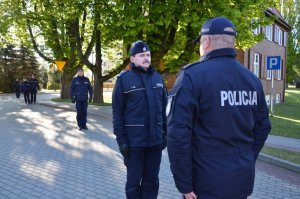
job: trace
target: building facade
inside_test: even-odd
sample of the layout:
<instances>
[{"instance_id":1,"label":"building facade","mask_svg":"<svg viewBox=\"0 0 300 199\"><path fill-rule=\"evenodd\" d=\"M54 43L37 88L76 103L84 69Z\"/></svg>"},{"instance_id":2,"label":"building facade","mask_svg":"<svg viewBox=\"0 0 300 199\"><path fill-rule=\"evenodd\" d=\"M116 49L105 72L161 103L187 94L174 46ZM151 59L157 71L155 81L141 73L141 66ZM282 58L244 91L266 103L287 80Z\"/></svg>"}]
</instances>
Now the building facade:
<instances>
[{"instance_id":1,"label":"building facade","mask_svg":"<svg viewBox=\"0 0 300 199\"><path fill-rule=\"evenodd\" d=\"M262 33L265 35L265 39L257 44L251 48L244 51L239 51L237 59L246 67L256 75L261 81L265 92L267 104L270 105L271 101L272 87L272 74L274 79L273 92L273 103L280 103L284 101L284 97L286 85L286 61L287 53L288 33L292 28L285 21L276 8L270 8L265 12L268 17L277 17L273 24L263 27L258 27L257 29L253 30L254 34L258 34ZM281 56L281 69L272 71L267 69L267 56Z\"/></svg>"}]
</instances>

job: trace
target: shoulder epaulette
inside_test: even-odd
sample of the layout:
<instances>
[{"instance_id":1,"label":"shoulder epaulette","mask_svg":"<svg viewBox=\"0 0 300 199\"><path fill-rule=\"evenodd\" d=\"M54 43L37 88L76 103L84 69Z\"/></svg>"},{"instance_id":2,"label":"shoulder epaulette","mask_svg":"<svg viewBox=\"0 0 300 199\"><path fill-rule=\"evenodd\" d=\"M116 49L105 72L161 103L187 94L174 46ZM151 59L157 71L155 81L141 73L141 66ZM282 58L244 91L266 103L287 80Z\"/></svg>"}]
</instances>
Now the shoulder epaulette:
<instances>
[{"instance_id":1,"label":"shoulder epaulette","mask_svg":"<svg viewBox=\"0 0 300 199\"><path fill-rule=\"evenodd\" d=\"M193 63L189 64L188 64L182 67L181 70L185 70L196 65L200 63L200 61L196 62Z\"/></svg>"},{"instance_id":2,"label":"shoulder epaulette","mask_svg":"<svg viewBox=\"0 0 300 199\"><path fill-rule=\"evenodd\" d=\"M117 76L118 79L120 77L127 72L129 71L127 70L122 70Z\"/></svg>"}]
</instances>

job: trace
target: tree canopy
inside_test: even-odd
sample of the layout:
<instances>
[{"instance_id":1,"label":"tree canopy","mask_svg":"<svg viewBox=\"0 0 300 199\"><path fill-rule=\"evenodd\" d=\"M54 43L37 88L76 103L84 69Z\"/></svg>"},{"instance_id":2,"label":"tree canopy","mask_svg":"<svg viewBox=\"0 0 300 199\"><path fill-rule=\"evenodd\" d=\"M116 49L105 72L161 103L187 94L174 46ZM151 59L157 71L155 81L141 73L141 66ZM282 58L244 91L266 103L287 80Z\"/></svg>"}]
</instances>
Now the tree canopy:
<instances>
[{"instance_id":1,"label":"tree canopy","mask_svg":"<svg viewBox=\"0 0 300 199\"><path fill-rule=\"evenodd\" d=\"M39 73L38 65L39 67L39 65L36 58L31 50L26 48L26 47L17 48L12 45L8 44L7 45L0 48L0 80L1 78L0 86L0 90L3 91L7 92L11 92L13 91L13 87L12 87L14 80L18 78L21 82L23 78L27 79L31 78L32 73Z\"/></svg>"},{"instance_id":2,"label":"tree canopy","mask_svg":"<svg viewBox=\"0 0 300 199\"><path fill-rule=\"evenodd\" d=\"M300 79L300 3L299 1L291 0L285 0L282 9L283 13L282 13L286 21L291 25L293 29L289 34L288 38L287 55L287 82L290 83L298 79Z\"/></svg>"},{"instance_id":3,"label":"tree canopy","mask_svg":"<svg viewBox=\"0 0 300 199\"><path fill-rule=\"evenodd\" d=\"M154 66L166 72L175 72L184 65L199 58L197 54L198 47L190 43L198 35L202 24L209 18L216 16L225 16L231 19L237 28L238 34L236 48L249 48L262 38L262 35L254 36L252 30L259 25L270 23L271 19L267 18L264 13L267 8L275 6L275 0L221 0L212 1L206 0L116 0L66 0L62 1L56 0L2 0L0 11L0 34L8 41L13 41L33 48L45 60L51 62L56 59L62 59L67 60L67 65L64 70L62 82L67 89L67 83L74 74L74 68L80 65L85 65L92 70L95 75L95 85L101 84L121 71L128 63L128 50L132 42L141 39L146 41L150 46ZM114 48L122 54L119 59L115 68L103 75L102 70L102 57L108 48ZM92 51L96 54L95 64L88 61ZM96 94L101 102L101 92ZM101 86L98 90L103 91Z\"/></svg>"}]
</instances>

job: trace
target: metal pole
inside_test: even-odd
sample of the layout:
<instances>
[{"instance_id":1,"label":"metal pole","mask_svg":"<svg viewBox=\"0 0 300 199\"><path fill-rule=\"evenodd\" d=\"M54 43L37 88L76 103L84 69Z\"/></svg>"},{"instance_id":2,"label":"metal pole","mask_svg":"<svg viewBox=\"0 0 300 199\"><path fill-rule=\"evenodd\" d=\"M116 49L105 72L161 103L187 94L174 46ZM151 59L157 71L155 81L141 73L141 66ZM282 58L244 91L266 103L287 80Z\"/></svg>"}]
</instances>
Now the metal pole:
<instances>
[{"instance_id":1,"label":"metal pole","mask_svg":"<svg viewBox=\"0 0 300 199\"><path fill-rule=\"evenodd\" d=\"M272 76L271 81L271 115L272 117L274 112L273 109L273 102L274 88L274 76L273 71L275 70L270 70L272 71L271 74L271 78Z\"/></svg>"}]
</instances>

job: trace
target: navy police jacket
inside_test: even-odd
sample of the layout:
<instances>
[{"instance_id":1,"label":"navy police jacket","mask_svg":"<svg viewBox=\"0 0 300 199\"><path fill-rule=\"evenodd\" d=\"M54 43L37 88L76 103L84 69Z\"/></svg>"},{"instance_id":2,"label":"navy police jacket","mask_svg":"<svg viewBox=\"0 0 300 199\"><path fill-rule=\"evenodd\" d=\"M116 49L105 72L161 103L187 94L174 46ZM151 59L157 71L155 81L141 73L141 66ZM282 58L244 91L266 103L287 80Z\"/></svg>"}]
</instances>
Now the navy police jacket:
<instances>
[{"instance_id":1,"label":"navy police jacket","mask_svg":"<svg viewBox=\"0 0 300 199\"><path fill-rule=\"evenodd\" d=\"M31 90L31 86L29 81L25 81L21 83L21 92L26 93L30 92Z\"/></svg>"},{"instance_id":2,"label":"navy police jacket","mask_svg":"<svg viewBox=\"0 0 300 199\"><path fill-rule=\"evenodd\" d=\"M182 193L187 193L194 191L198 197L208 199L232 199L245 198L252 193L254 181L256 159L271 129L263 88L259 79L235 59L235 50L231 48L213 50L200 61L182 68L178 75L174 86L169 95L167 108L168 122L168 152L172 171L177 188Z\"/></svg>"},{"instance_id":3,"label":"navy police jacket","mask_svg":"<svg viewBox=\"0 0 300 199\"><path fill-rule=\"evenodd\" d=\"M36 92L37 92L37 91L39 88L39 84L37 79L30 79L29 84L30 82L31 91Z\"/></svg>"},{"instance_id":4,"label":"navy police jacket","mask_svg":"<svg viewBox=\"0 0 300 199\"><path fill-rule=\"evenodd\" d=\"M31 79L29 80L31 91L35 92L40 88L39 83L37 79Z\"/></svg>"},{"instance_id":5,"label":"navy police jacket","mask_svg":"<svg viewBox=\"0 0 300 199\"><path fill-rule=\"evenodd\" d=\"M124 72L118 76L113 92L112 97L113 121L113 126L117 141L119 145L124 144L129 144L130 147L149 147L159 145L163 143L163 135L166 130L166 118L165 113L166 99L166 91L163 80L160 74L155 71L151 66L146 71L140 67L133 66L132 70Z\"/></svg>"},{"instance_id":6,"label":"navy police jacket","mask_svg":"<svg viewBox=\"0 0 300 199\"><path fill-rule=\"evenodd\" d=\"M87 101L88 99L88 92L90 96L91 99L93 95L93 89L91 85L90 81L87 77L81 76L83 77L77 76L75 77L74 77L71 83L70 90L70 97L74 99L76 101Z\"/></svg>"}]
</instances>

